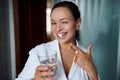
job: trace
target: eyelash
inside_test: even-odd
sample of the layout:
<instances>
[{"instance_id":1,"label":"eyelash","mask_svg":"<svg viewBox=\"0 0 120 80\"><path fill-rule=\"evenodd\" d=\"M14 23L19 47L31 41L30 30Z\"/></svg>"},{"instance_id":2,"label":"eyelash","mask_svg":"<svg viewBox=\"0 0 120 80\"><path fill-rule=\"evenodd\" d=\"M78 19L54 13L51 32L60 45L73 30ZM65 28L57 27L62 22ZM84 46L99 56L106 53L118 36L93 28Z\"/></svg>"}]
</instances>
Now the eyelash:
<instances>
[{"instance_id":1,"label":"eyelash","mask_svg":"<svg viewBox=\"0 0 120 80\"><path fill-rule=\"evenodd\" d=\"M51 22L51 25L55 25L56 23L55 22Z\"/></svg>"},{"instance_id":2,"label":"eyelash","mask_svg":"<svg viewBox=\"0 0 120 80\"><path fill-rule=\"evenodd\" d=\"M65 21L60 22L63 24L67 24L69 22ZM51 22L51 25L56 25L56 22Z\"/></svg>"},{"instance_id":3,"label":"eyelash","mask_svg":"<svg viewBox=\"0 0 120 80\"><path fill-rule=\"evenodd\" d=\"M67 24L68 22L67 21L63 21L62 24Z\"/></svg>"}]
</instances>

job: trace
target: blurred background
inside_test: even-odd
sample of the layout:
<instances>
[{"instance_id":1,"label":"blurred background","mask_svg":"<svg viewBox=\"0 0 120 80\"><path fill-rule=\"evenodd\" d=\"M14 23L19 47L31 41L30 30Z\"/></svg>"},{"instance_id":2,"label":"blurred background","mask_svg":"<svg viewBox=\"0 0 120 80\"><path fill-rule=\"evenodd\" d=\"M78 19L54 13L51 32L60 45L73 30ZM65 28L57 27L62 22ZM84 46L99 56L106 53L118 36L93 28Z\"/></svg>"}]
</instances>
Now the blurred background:
<instances>
[{"instance_id":1,"label":"blurred background","mask_svg":"<svg viewBox=\"0 0 120 80\"><path fill-rule=\"evenodd\" d=\"M0 0L0 80L14 80L21 71L22 70L27 59L29 55L28 54L29 50L39 44L53 40L54 38L51 33L50 24L50 13L52 6L56 3L65 0ZM68 0L74 2L78 5L81 12L82 22L82 24L80 28L80 39L79 44L81 44L85 47L87 48L88 44L92 44L92 54L95 65L102 80L120 80L120 0Z\"/></svg>"}]
</instances>

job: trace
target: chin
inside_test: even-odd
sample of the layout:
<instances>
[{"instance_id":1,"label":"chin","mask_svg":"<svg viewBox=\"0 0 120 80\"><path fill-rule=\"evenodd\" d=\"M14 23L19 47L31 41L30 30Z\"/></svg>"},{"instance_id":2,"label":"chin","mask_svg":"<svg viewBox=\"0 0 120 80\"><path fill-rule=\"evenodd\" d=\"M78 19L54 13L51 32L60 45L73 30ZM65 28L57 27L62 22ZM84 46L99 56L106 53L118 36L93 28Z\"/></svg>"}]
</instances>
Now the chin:
<instances>
[{"instance_id":1,"label":"chin","mask_svg":"<svg viewBox=\"0 0 120 80\"><path fill-rule=\"evenodd\" d=\"M70 41L65 39L57 39L60 44L63 44L70 43Z\"/></svg>"}]
</instances>

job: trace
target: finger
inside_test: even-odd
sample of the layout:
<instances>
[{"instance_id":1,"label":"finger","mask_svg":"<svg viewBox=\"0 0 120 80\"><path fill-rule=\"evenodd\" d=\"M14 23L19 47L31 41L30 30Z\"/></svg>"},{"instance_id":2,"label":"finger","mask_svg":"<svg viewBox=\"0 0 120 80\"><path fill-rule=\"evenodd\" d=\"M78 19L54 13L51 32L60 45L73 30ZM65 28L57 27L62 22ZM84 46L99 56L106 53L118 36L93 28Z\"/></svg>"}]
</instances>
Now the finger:
<instances>
[{"instance_id":1,"label":"finger","mask_svg":"<svg viewBox=\"0 0 120 80\"><path fill-rule=\"evenodd\" d=\"M43 77L42 80L56 80L56 78L54 77ZM39 80L41 80L40 78Z\"/></svg>"},{"instance_id":2,"label":"finger","mask_svg":"<svg viewBox=\"0 0 120 80\"><path fill-rule=\"evenodd\" d=\"M44 71L46 72L41 72L41 76L44 76L42 77L47 76L53 76L54 74L54 72L52 71Z\"/></svg>"},{"instance_id":3,"label":"finger","mask_svg":"<svg viewBox=\"0 0 120 80\"><path fill-rule=\"evenodd\" d=\"M90 55L91 55L91 51L92 45L90 44L87 49L87 53Z\"/></svg>"},{"instance_id":4,"label":"finger","mask_svg":"<svg viewBox=\"0 0 120 80\"><path fill-rule=\"evenodd\" d=\"M36 70L41 71L45 71L49 69L47 66L37 66Z\"/></svg>"},{"instance_id":5,"label":"finger","mask_svg":"<svg viewBox=\"0 0 120 80\"><path fill-rule=\"evenodd\" d=\"M76 64L79 58L79 56L77 55L75 55L75 59L74 60Z\"/></svg>"},{"instance_id":6,"label":"finger","mask_svg":"<svg viewBox=\"0 0 120 80\"><path fill-rule=\"evenodd\" d=\"M81 52L83 52L80 48L73 44L71 44L71 49L75 54Z\"/></svg>"},{"instance_id":7,"label":"finger","mask_svg":"<svg viewBox=\"0 0 120 80\"><path fill-rule=\"evenodd\" d=\"M38 66L35 74L35 77L40 78L47 78L47 76L54 76L54 72L48 69L49 70L44 69L43 71L43 66ZM39 68L40 68L40 69L39 70ZM41 69L42 69L42 70L41 71Z\"/></svg>"}]
</instances>

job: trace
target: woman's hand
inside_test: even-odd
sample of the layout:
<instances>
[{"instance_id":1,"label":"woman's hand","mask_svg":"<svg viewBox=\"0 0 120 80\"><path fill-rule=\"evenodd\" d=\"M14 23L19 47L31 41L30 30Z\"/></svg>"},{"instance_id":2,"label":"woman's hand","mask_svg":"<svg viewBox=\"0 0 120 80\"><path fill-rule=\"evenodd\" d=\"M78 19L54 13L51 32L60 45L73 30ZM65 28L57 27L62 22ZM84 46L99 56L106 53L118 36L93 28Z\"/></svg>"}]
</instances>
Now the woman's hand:
<instances>
[{"instance_id":1,"label":"woman's hand","mask_svg":"<svg viewBox=\"0 0 120 80\"><path fill-rule=\"evenodd\" d=\"M44 66L38 66L36 69L35 75L33 80L56 80L54 76L54 72L53 71L48 68L50 67ZM53 77L48 77L51 76Z\"/></svg>"},{"instance_id":2,"label":"woman's hand","mask_svg":"<svg viewBox=\"0 0 120 80\"><path fill-rule=\"evenodd\" d=\"M89 77L90 80L98 80L98 77L97 72L92 59L91 52L91 47L93 46L89 45L87 49L87 53L84 52L79 48L75 45L73 44L71 44L71 50L75 53L75 57L74 61L77 65L78 63L78 66L82 67L87 73Z\"/></svg>"}]
</instances>

